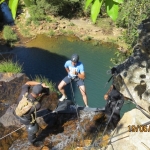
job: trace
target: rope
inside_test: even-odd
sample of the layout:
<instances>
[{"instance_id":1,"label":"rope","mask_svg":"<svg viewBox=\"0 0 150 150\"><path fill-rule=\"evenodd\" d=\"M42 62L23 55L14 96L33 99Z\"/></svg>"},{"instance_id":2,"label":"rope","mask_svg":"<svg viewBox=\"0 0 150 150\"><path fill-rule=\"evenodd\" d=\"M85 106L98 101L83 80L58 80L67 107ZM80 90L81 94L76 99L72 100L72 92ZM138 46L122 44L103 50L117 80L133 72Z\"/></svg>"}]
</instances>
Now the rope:
<instances>
[{"instance_id":1,"label":"rope","mask_svg":"<svg viewBox=\"0 0 150 150\"><path fill-rule=\"evenodd\" d=\"M107 139L100 141L99 145L101 143L109 140L109 141L108 145L111 144L111 139L124 134L130 131L128 130L127 130L119 134L116 134L114 137L113 135L115 131L115 129L111 137ZM149 122L147 122L143 124L140 125L142 126L149 125L150 124L150 120Z\"/></svg>"},{"instance_id":2,"label":"rope","mask_svg":"<svg viewBox=\"0 0 150 150\"><path fill-rule=\"evenodd\" d=\"M19 130L24 127L26 126L24 125L21 126L21 127L17 129L6 135L0 138L0 140L6 137ZM48 113L40 117L43 117L51 113L53 113L54 112L50 112L50 113ZM38 110L40 111L36 111L39 112L43 110Z\"/></svg>"},{"instance_id":3,"label":"rope","mask_svg":"<svg viewBox=\"0 0 150 150\"><path fill-rule=\"evenodd\" d=\"M82 133L80 122L80 118L78 113L77 106L74 94L71 80L70 78L70 87L72 92L72 96L73 102L75 106L78 120L79 124L80 132ZM83 135L81 133L82 137L82 138L84 146L85 146Z\"/></svg>"},{"instance_id":4,"label":"rope","mask_svg":"<svg viewBox=\"0 0 150 150\"><path fill-rule=\"evenodd\" d=\"M82 131L81 128L79 115L77 110L77 106L74 95L73 88L71 82L70 82L72 93L72 97L74 101L74 103L76 107L75 106L76 110L77 116L79 124L80 130L81 131ZM19 130L23 128L24 127L26 126L24 125L21 126L21 127L17 129L2 137L0 139L1 140L6 137ZM40 117L43 117L51 113L52 113L54 112L50 112L46 114ZM85 145L83 135L82 136L82 137L84 145ZM36 110L34 111L39 112L43 110L36 111Z\"/></svg>"},{"instance_id":5,"label":"rope","mask_svg":"<svg viewBox=\"0 0 150 150\"><path fill-rule=\"evenodd\" d=\"M119 73L119 76L122 80L125 87L130 97L133 101L136 106L136 108L138 108L146 117L150 119L150 115L146 114L142 109L144 108L141 109L141 108L136 102L130 92L122 77Z\"/></svg>"},{"instance_id":6,"label":"rope","mask_svg":"<svg viewBox=\"0 0 150 150\"><path fill-rule=\"evenodd\" d=\"M150 119L150 115L146 114L143 110L144 110L143 108L139 106L133 98L130 92L129 91L129 90L126 85L121 75L119 73L119 75L121 78L123 82L123 84L124 84L127 91L133 101L130 101L135 104L138 109L148 118ZM74 94L72 85L71 80L70 78L70 85L72 93L72 97L74 101L75 106L78 120L80 129L81 132L81 128L79 115L77 109L77 105L76 103ZM0 139L1 140L6 137L19 130L23 128L24 127L26 126L24 125L21 126L21 127L17 129L2 137ZM106 125L106 126L103 132L102 136L102 138L104 134L111 119L114 112L114 109L108 122ZM96 145L96 142L94 142L95 138L91 143L93 145L88 146L92 148L95 143ZM128 130L124 132L115 136L114 137L116 137L117 136L125 133L129 131ZM51 112L49 113L46 114L46 115L40 116L43 117L49 114L53 112ZM85 145L83 135L82 136L82 137L84 145ZM108 82L110 81L113 76L112 75ZM115 109L117 105L119 103L117 102L115 106ZM110 139L110 142L113 137L111 137L112 138L108 138ZM146 123L142 125L146 125L148 124ZM149 124L150 124L150 122L147 123ZM101 140L100 143L102 142ZM126 104L128 104L127 102ZM39 112L38 110L37 112ZM106 141L105 139L104 141Z\"/></svg>"},{"instance_id":7,"label":"rope","mask_svg":"<svg viewBox=\"0 0 150 150\"><path fill-rule=\"evenodd\" d=\"M119 102L118 100L117 103L116 103L112 113L107 123L106 124L105 128L102 135L98 141L100 141L103 137L105 133L110 122L114 113L117 106ZM94 147L96 143L94 141L92 145L90 145L90 149L89 150L93 147ZM100 148L99 145L98 147Z\"/></svg>"},{"instance_id":8,"label":"rope","mask_svg":"<svg viewBox=\"0 0 150 150\"><path fill-rule=\"evenodd\" d=\"M90 148L92 148L94 144L94 142L96 138L98 132L99 132L102 125L102 122L98 128L98 131L97 132L93 138L93 139L89 147L89 149L90 150Z\"/></svg>"},{"instance_id":9,"label":"rope","mask_svg":"<svg viewBox=\"0 0 150 150\"><path fill-rule=\"evenodd\" d=\"M94 147L92 146L95 140L96 140L96 135L98 134L96 133L95 136L93 137L93 139L89 147L91 147L91 148ZM102 123L100 124L100 126L98 127L98 131L97 132L99 132L100 129L102 125ZM132 101L129 100L129 102L126 103L124 103L124 105L131 103L132 102L133 103ZM114 137L112 135L111 138L109 138L110 139ZM105 139L104 141L106 141ZM115 130L114 131L115 132ZM112 134L113 135L113 134ZM103 142L103 141L102 142Z\"/></svg>"},{"instance_id":10,"label":"rope","mask_svg":"<svg viewBox=\"0 0 150 150\"><path fill-rule=\"evenodd\" d=\"M6 137L19 130L24 127L26 126L24 125L21 126L21 127L17 129L6 135L0 138L0 140L1 140Z\"/></svg>"},{"instance_id":11,"label":"rope","mask_svg":"<svg viewBox=\"0 0 150 150\"><path fill-rule=\"evenodd\" d=\"M105 89L106 87L106 86L110 81L113 77L115 75L113 74L106 83L104 87Z\"/></svg>"},{"instance_id":12,"label":"rope","mask_svg":"<svg viewBox=\"0 0 150 150\"><path fill-rule=\"evenodd\" d=\"M6 137L19 130L24 127L26 126L24 125L21 126L21 127L15 130L4 136L0 138L0 140ZM43 117L51 113L53 112L51 112L49 113L48 113L40 117ZM41 110L37 111L35 112L38 112L43 111Z\"/></svg>"},{"instance_id":13,"label":"rope","mask_svg":"<svg viewBox=\"0 0 150 150\"><path fill-rule=\"evenodd\" d=\"M120 77L121 77L122 80L124 85L131 99L134 101L130 101L136 105L136 108L138 108L146 117L150 119L150 115L147 114L143 111L144 109L138 105L134 99L129 91L129 89L127 87L121 75L119 74ZM129 132L129 130L126 131L122 133L115 135L115 136L113 136L114 133L112 134L112 136L109 138L109 143L108 144L110 144L111 142L110 143L111 140L114 137L118 136L117 136L126 133L126 132ZM149 122L141 125L147 125L150 124L150 121ZM100 141L99 145L101 142L107 141L108 139L107 140ZM98 143L98 142L94 142L93 145ZM104 131L105 131L108 125L108 124L106 126ZM109 79L109 82L112 77ZM105 133L103 132L103 134L102 135ZM142 110L143 109L143 110ZM112 113L113 114L113 113ZM108 121L109 122L109 121ZM114 131L115 132L115 131ZM102 136L103 137L103 136Z\"/></svg>"}]
</instances>

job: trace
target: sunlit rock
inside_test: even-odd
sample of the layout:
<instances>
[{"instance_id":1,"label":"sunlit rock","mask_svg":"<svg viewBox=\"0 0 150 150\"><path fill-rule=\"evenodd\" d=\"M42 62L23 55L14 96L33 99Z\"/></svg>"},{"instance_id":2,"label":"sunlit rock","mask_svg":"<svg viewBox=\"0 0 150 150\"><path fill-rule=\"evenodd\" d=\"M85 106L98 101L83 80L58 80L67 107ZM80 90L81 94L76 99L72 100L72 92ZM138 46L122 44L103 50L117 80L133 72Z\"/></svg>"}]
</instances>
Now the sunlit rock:
<instances>
[{"instance_id":1,"label":"sunlit rock","mask_svg":"<svg viewBox=\"0 0 150 150\"><path fill-rule=\"evenodd\" d=\"M149 135L150 128L149 124L145 126L143 125L142 127L142 124L148 123L149 121L149 120L141 111L137 109L134 109L130 111L124 114L124 115L117 126L117 128L111 133L113 134L112 138L110 142L111 143L107 148L106 150L111 150L116 149L114 150L127 149L140 150L144 150L146 147L148 150L150 143L149 139L150 137L150 133Z\"/></svg>"},{"instance_id":2,"label":"sunlit rock","mask_svg":"<svg viewBox=\"0 0 150 150\"><path fill-rule=\"evenodd\" d=\"M149 45L150 37L149 32L150 32L149 28L150 24L147 19L147 22L143 22L142 25L143 28L140 29L140 33L138 42L137 43L134 47L133 50L133 54L126 60L121 64L117 66L116 66L118 74L117 75L115 81L115 85L116 83L117 87L125 97L126 97L133 100L134 99L139 106L143 107L146 111L150 112L150 103L149 96L150 81L149 83L150 77L150 43ZM144 34L145 32L146 30L146 34Z\"/></svg>"}]
</instances>

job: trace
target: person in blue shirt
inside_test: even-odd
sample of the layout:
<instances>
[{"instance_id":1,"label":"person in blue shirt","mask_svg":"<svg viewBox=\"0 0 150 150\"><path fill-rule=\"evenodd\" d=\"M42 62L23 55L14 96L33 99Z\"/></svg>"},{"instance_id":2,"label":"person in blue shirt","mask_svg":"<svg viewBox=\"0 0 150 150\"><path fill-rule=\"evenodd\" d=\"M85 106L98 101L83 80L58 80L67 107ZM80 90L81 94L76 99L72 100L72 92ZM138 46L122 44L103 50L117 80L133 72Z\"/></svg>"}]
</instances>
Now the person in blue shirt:
<instances>
[{"instance_id":1,"label":"person in blue shirt","mask_svg":"<svg viewBox=\"0 0 150 150\"><path fill-rule=\"evenodd\" d=\"M65 92L64 87L65 86L71 82L74 81L76 82L79 88L82 95L85 106L88 107L88 101L86 93L86 91L84 83L85 76L84 67L82 63L82 62L79 61L79 56L78 54L74 54L71 56L71 60L66 61L65 65L64 66L68 74L60 83L58 86L59 91L61 92L62 96L59 100L59 101L63 101L63 100L67 99L67 96Z\"/></svg>"}]
</instances>

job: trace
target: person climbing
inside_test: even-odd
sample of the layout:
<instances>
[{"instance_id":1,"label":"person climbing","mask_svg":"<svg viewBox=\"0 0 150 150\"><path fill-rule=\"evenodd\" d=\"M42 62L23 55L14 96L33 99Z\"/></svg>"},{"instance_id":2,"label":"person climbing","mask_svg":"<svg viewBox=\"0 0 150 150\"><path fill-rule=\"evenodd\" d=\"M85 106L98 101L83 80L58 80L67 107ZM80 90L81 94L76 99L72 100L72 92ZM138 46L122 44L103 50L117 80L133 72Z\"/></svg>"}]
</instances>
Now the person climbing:
<instances>
[{"instance_id":1,"label":"person climbing","mask_svg":"<svg viewBox=\"0 0 150 150\"><path fill-rule=\"evenodd\" d=\"M22 89L17 101L17 106L14 112L14 114L19 120L22 124L26 125L26 129L28 133L28 138L29 144L31 144L35 146L39 146L43 144L42 141L37 141L36 136L37 131L38 133L38 125L36 121L36 111L40 109L41 105L40 103L42 102L39 100L43 98L41 97L45 94L49 94L50 93L44 93L43 95L43 91L45 92L45 88L50 89L44 84L46 83L41 83L34 81L27 81L22 87ZM32 86L32 88L31 92L29 92L31 88Z\"/></svg>"},{"instance_id":2,"label":"person climbing","mask_svg":"<svg viewBox=\"0 0 150 150\"><path fill-rule=\"evenodd\" d=\"M79 61L79 56L78 54L74 54L71 56L71 60L66 61L65 65L64 66L68 74L60 83L58 86L59 91L61 92L62 96L59 100L59 101L63 101L63 100L67 99L67 96L65 92L64 87L65 86L71 82L74 81L78 84L77 85L79 88L82 95L85 106L88 107L88 101L85 87L84 83L85 75L83 63Z\"/></svg>"},{"instance_id":3,"label":"person climbing","mask_svg":"<svg viewBox=\"0 0 150 150\"><path fill-rule=\"evenodd\" d=\"M124 103L124 96L116 89L115 85L112 84L110 88L106 94L104 95L104 99L107 100L107 103L105 107L105 112L107 120L107 124L109 120L110 120L109 124L113 130L115 128L121 117L120 116L120 111ZM113 115L111 114L113 113ZM111 116L112 115L112 118Z\"/></svg>"}]
</instances>

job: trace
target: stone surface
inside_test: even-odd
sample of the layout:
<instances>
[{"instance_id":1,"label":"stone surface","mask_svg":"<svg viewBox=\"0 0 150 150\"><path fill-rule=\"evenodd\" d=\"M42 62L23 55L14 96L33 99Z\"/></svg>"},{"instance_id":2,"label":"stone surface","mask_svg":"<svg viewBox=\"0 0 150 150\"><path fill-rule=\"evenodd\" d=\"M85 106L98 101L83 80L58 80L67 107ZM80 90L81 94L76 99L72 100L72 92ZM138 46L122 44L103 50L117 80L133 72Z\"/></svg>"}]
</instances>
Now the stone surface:
<instances>
[{"instance_id":1,"label":"stone surface","mask_svg":"<svg viewBox=\"0 0 150 150\"><path fill-rule=\"evenodd\" d=\"M8 73L2 74L4 73L0 73L0 108L1 106L0 112L0 116L2 116L7 108L13 104L16 103L18 97L20 93L20 90L23 84L29 80L27 76L24 74L20 73L16 74Z\"/></svg>"},{"instance_id":2,"label":"stone surface","mask_svg":"<svg viewBox=\"0 0 150 150\"><path fill-rule=\"evenodd\" d=\"M124 114L124 115L117 126L117 127L114 132L112 132L113 137L112 138L110 143L106 150L123 150L127 149L132 150L146 150L150 148L150 143L149 139L150 137L149 131L150 132L149 126L150 128L150 123L148 126L147 124L147 129L148 129L145 133L143 129L141 131L138 127L138 131L137 132L133 132L134 130L130 132L129 131L129 126L131 126L133 125L137 127L139 125L141 125L150 121L149 120L142 112L137 109L134 109L130 111Z\"/></svg>"},{"instance_id":3,"label":"stone surface","mask_svg":"<svg viewBox=\"0 0 150 150\"><path fill-rule=\"evenodd\" d=\"M126 60L123 63L116 66L117 70L117 75L115 81L115 85L116 83L117 87L125 97L127 97L130 99L135 100L137 104L146 110L150 115L150 99L149 101L150 92L149 87L150 89L150 81L149 83L150 75L150 51L149 53L150 47L150 43L149 45L150 37L150 29L149 31L150 25L150 20L146 20L146 21L142 23L143 28L140 29L139 39L137 43L134 47L133 50L133 54ZM120 74L121 76L123 78L120 78Z\"/></svg>"}]
</instances>

